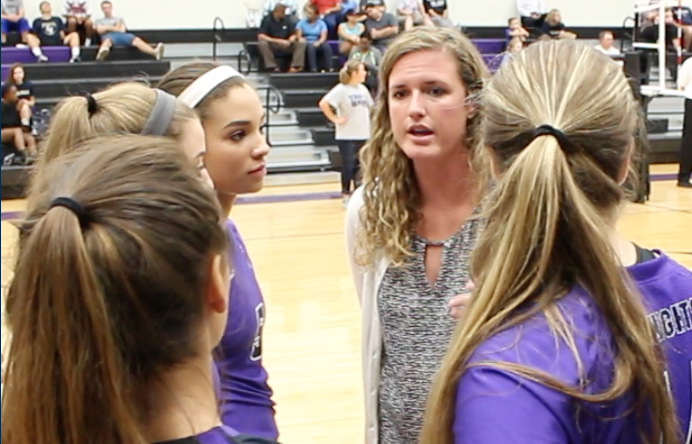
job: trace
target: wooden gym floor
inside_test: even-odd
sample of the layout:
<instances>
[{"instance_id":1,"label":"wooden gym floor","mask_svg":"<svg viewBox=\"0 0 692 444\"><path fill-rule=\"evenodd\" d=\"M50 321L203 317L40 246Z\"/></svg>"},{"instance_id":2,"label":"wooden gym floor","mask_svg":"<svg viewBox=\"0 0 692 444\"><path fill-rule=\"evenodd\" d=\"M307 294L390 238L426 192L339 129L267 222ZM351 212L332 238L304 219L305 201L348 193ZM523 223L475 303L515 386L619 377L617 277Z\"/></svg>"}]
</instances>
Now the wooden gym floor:
<instances>
[{"instance_id":1,"label":"wooden gym floor","mask_svg":"<svg viewBox=\"0 0 692 444\"><path fill-rule=\"evenodd\" d=\"M270 383L274 390L281 443L289 444L355 444L363 441L363 399L361 391L359 309L350 278L344 245L342 204L336 192L340 186L336 183L267 188L259 195L260 199L272 203L239 204L232 210L232 216L244 237L266 300L268 315L264 335L264 360L270 374ZM644 247L661 249L692 270L692 190L677 188L673 181L654 181L651 200L643 205L628 204L620 223L622 232ZM2 280L3 290L11 275L11 265L16 229L5 220L12 213L23 209L24 201L2 201ZM652 167L652 173L669 175L677 170L672 164ZM2 337L4 343L8 338L3 322Z\"/></svg>"}]
</instances>

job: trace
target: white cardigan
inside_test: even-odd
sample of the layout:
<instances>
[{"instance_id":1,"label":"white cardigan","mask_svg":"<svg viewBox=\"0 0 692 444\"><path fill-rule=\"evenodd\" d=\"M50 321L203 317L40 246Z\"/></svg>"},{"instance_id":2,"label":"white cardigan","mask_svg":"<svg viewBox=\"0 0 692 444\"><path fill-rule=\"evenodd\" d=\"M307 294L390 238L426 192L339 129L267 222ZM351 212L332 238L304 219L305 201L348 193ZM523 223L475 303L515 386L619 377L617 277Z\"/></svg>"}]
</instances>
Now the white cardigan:
<instances>
[{"instance_id":1,"label":"white cardigan","mask_svg":"<svg viewBox=\"0 0 692 444\"><path fill-rule=\"evenodd\" d=\"M379 435L378 428L378 395L381 364L382 342L382 328L378 311L377 294L385 273L391 262L382 252L376 253L374 264L368 267L363 267L356 264L355 257L356 235L361 226L360 211L364 204L362 186L351 195L346 216L346 247L353 279L362 310L362 358L364 387L366 428L365 433L365 444L378 444Z\"/></svg>"}]
</instances>

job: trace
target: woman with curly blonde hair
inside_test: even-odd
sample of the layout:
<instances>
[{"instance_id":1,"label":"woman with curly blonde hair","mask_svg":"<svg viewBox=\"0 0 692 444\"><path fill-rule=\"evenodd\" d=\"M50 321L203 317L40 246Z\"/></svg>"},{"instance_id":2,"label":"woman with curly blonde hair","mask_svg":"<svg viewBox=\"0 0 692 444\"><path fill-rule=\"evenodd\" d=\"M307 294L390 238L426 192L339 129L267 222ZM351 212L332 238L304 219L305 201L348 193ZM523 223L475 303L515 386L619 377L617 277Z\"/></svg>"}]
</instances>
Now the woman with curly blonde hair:
<instances>
[{"instance_id":1,"label":"woman with curly blonde hair","mask_svg":"<svg viewBox=\"0 0 692 444\"><path fill-rule=\"evenodd\" d=\"M380 97L374 113L373 136L361 153L363 184L353 195L348 208L346 234L352 272L363 313L363 366L366 402L366 444L405 444L417 442L432 378L443 357L455 326L449 308L458 305L469 278L468 260L480 224L475 217L482 182L471 165L478 160L475 154L481 111L476 102L488 73L482 59L470 40L453 29L417 28L401 35L389 46L380 68Z\"/></svg>"}]
</instances>

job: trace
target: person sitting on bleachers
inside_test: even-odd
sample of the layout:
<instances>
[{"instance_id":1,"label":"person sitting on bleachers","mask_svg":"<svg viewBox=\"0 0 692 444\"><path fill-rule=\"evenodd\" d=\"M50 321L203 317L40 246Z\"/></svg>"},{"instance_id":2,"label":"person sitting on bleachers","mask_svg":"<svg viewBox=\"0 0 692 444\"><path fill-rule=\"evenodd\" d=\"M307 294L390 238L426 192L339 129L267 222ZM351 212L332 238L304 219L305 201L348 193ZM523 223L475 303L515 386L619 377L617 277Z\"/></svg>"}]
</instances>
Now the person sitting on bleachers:
<instances>
[{"instance_id":1,"label":"person sitting on bleachers","mask_svg":"<svg viewBox=\"0 0 692 444\"><path fill-rule=\"evenodd\" d=\"M544 21L542 27L543 33L553 39L576 39L577 35L573 32L567 31L563 22L560 11L556 9L554 9L549 12Z\"/></svg>"},{"instance_id":2,"label":"person sitting on bleachers","mask_svg":"<svg viewBox=\"0 0 692 444\"><path fill-rule=\"evenodd\" d=\"M377 48L372 45L372 39L369 33L365 32L361 34L358 46L353 49L349 57L350 60L357 60L363 63L369 72L378 70L384 54Z\"/></svg>"},{"instance_id":3,"label":"person sitting on bleachers","mask_svg":"<svg viewBox=\"0 0 692 444\"><path fill-rule=\"evenodd\" d=\"M28 22L24 17L24 8L22 0L18 1L2 1L2 43L6 44L6 37L9 32L18 32L21 36L22 42L28 46L38 62L47 62L48 58L41 51L39 38L29 33L30 30Z\"/></svg>"},{"instance_id":4,"label":"person sitting on bleachers","mask_svg":"<svg viewBox=\"0 0 692 444\"><path fill-rule=\"evenodd\" d=\"M312 4L317 8L319 16L323 19L327 26L330 39L335 39L337 36L337 25L343 21L343 17L342 4L341 0L310 0L305 4Z\"/></svg>"},{"instance_id":5,"label":"person sitting on bleachers","mask_svg":"<svg viewBox=\"0 0 692 444\"><path fill-rule=\"evenodd\" d=\"M1 38L1 43L4 45L7 41L7 35L11 32L15 32L20 34L24 42L30 30L29 24L24 15L24 6L22 0L2 0L0 4L1 16L0 32Z\"/></svg>"},{"instance_id":6,"label":"person sitting on bleachers","mask_svg":"<svg viewBox=\"0 0 692 444\"><path fill-rule=\"evenodd\" d=\"M382 52L378 49L372 46L370 36L366 31L360 37L359 45L353 49L349 57L349 60L356 60L364 64L367 71L367 76L365 82L365 84L375 97L377 93L377 88L379 69L383 56Z\"/></svg>"},{"instance_id":7,"label":"person sitting on bleachers","mask_svg":"<svg viewBox=\"0 0 692 444\"><path fill-rule=\"evenodd\" d=\"M614 34L610 31L602 31L599 35L599 44L594 47L597 50L607 55L612 56L616 56L621 55L620 51L614 47Z\"/></svg>"},{"instance_id":8,"label":"person sitting on bleachers","mask_svg":"<svg viewBox=\"0 0 692 444\"><path fill-rule=\"evenodd\" d=\"M30 29L29 24L24 15L24 6L22 0L3 0L1 6L2 17L1 22L1 39L3 46L7 41L7 34L11 32L16 32L20 34L22 42L29 46L32 53L36 58L38 62L45 62L49 59L42 53L38 39L29 33Z\"/></svg>"},{"instance_id":9,"label":"person sitting on bleachers","mask_svg":"<svg viewBox=\"0 0 692 444\"><path fill-rule=\"evenodd\" d=\"M681 31L683 39L682 44L684 50L688 51L692 51L692 10L688 7L675 7L673 10L674 23Z\"/></svg>"},{"instance_id":10,"label":"person sitting on bleachers","mask_svg":"<svg viewBox=\"0 0 692 444\"><path fill-rule=\"evenodd\" d=\"M319 17L317 9L313 4L309 3L304 6L305 17L298 22L296 26L296 32L299 40L305 40L306 44L307 69L312 72L319 72L319 67L318 58L322 59L322 69L329 72L333 71L332 61L333 53L327 39L328 32L326 23Z\"/></svg>"},{"instance_id":11,"label":"person sitting on bleachers","mask_svg":"<svg viewBox=\"0 0 692 444\"><path fill-rule=\"evenodd\" d=\"M369 1L365 10L367 17L364 23L366 30L372 39L372 45L383 53L389 43L399 32L399 27L396 18L391 14L387 12L383 12L378 5Z\"/></svg>"},{"instance_id":12,"label":"person sitting on bleachers","mask_svg":"<svg viewBox=\"0 0 692 444\"><path fill-rule=\"evenodd\" d=\"M133 47L160 60L163 56L164 50L164 45L160 43L153 47L139 37L127 32L127 28L124 19L112 16L113 6L111 0L106 0L101 3L101 7L104 17L96 21L95 27L96 31L101 37L101 44L97 53L96 60L101 61L105 60L113 46L120 46Z\"/></svg>"},{"instance_id":13,"label":"person sitting on bleachers","mask_svg":"<svg viewBox=\"0 0 692 444\"><path fill-rule=\"evenodd\" d=\"M521 25L535 35L540 34L540 30L542 27L547 14L547 9L545 0L517 0L517 8L521 21Z\"/></svg>"},{"instance_id":14,"label":"person sitting on bleachers","mask_svg":"<svg viewBox=\"0 0 692 444\"><path fill-rule=\"evenodd\" d=\"M515 56L517 54L524 49L524 41L519 37L513 37L508 44L506 50L502 55L501 64L502 65L511 61Z\"/></svg>"},{"instance_id":15,"label":"person sitting on bleachers","mask_svg":"<svg viewBox=\"0 0 692 444\"><path fill-rule=\"evenodd\" d=\"M262 16L265 17L271 14L277 4L281 4L285 6L285 12L286 18L293 22L294 24L298 23L299 19L298 14L299 8L296 0L267 0L264 4L262 11Z\"/></svg>"},{"instance_id":16,"label":"person sitting on bleachers","mask_svg":"<svg viewBox=\"0 0 692 444\"><path fill-rule=\"evenodd\" d=\"M520 19L516 17L511 17L513 18L508 19L508 27L505 32L508 42L515 38L519 38L522 42L531 36L530 35L529 31L522 26Z\"/></svg>"},{"instance_id":17,"label":"person sitting on bleachers","mask_svg":"<svg viewBox=\"0 0 692 444\"><path fill-rule=\"evenodd\" d=\"M359 5L357 0L341 0L341 12L344 17L348 12L353 11L358 12L359 10Z\"/></svg>"},{"instance_id":18,"label":"person sitting on bleachers","mask_svg":"<svg viewBox=\"0 0 692 444\"><path fill-rule=\"evenodd\" d=\"M445 0L423 0L423 4L425 12L434 26L449 28L454 28L454 23L449 19L447 1Z\"/></svg>"},{"instance_id":19,"label":"person sitting on bleachers","mask_svg":"<svg viewBox=\"0 0 692 444\"><path fill-rule=\"evenodd\" d=\"M17 95L17 87L13 84L7 83L2 87L1 98L0 121L2 143L12 143L16 149L24 153L29 157L35 157L36 143L28 127L22 124L21 110L18 108L25 105L20 105L20 101Z\"/></svg>"},{"instance_id":20,"label":"person sitting on bleachers","mask_svg":"<svg viewBox=\"0 0 692 444\"><path fill-rule=\"evenodd\" d=\"M40 2L41 17L34 20L32 28L33 34L39 41L40 46L60 46L65 45L70 47L71 51L70 63L81 61L81 57L80 38L77 32L64 33L66 28L64 23L60 17L53 16L51 4L47 1Z\"/></svg>"},{"instance_id":21,"label":"person sitting on bleachers","mask_svg":"<svg viewBox=\"0 0 692 444\"><path fill-rule=\"evenodd\" d=\"M409 30L415 26L419 26L425 24L427 16L423 7L422 0L399 0L397 6L397 17L400 25L403 25L403 30Z\"/></svg>"},{"instance_id":22,"label":"person sitting on bleachers","mask_svg":"<svg viewBox=\"0 0 692 444\"><path fill-rule=\"evenodd\" d=\"M305 42L299 40L296 33L295 26L285 14L285 6L279 3L275 7L271 14L265 17L262 21L258 34L258 48L260 53L263 58L265 68L268 70L278 72L280 71L275 59L276 55L286 54L291 55L291 64L289 72L298 72L303 70L305 58L306 46Z\"/></svg>"},{"instance_id":23,"label":"person sitting on bleachers","mask_svg":"<svg viewBox=\"0 0 692 444\"><path fill-rule=\"evenodd\" d=\"M675 23L672 10L668 9L665 12L665 36L659 36L659 14L654 15L652 24L643 29L639 35L639 41L646 43L657 43L663 38L666 50L676 52L681 46L681 41L678 37L678 30ZM645 76L645 80L649 71L650 57L657 51L649 49L643 51L644 55L640 59L641 71ZM671 74L674 82L677 78L677 64L675 59L666 58L666 65Z\"/></svg>"},{"instance_id":24,"label":"person sitting on bleachers","mask_svg":"<svg viewBox=\"0 0 692 444\"><path fill-rule=\"evenodd\" d=\"M15 63L10 66L5 84L14 85L17 89L17 95L18 101L17 108L20 113L22 124L29 127L32 115L32 109L35 105L34 87L31 81L27 80L23 65L19 63Z\"/></svg>"},{"instance_id":25,"label":"person sitting on bleachers","mask_svg":"<svg viewBox=\"0 0 692 444\"><path fill-rule=\"evenodd\" d=\"M366 10L368 6L374 6L379 8L383 13L386 12L386 6L384 2L384 0L360 0L359 3L359 11L364 14L365 14Z\"/></svg>"},{"instance_id":26,"label":"person sitting on bleachers","mask_svg":"<svg viewBox=\"0 0 692 444\"><path fill-rule=\"evenodd\" d=\"M360 41L360 37L365 30L365 25L360 21L361 15L357 9L349 10L345 14L346 21L340 24L338 28L339 42L339 53L343 55L349 55L353 49L357 47Z\"/></svg>"},{"instance_id":27,"label":"person sitting on bleachers","mask_svg":"<svg viewBox=\"0 0 692 444\"><path fill-rule=\"evenodd\" d=\"M672 10L666 9L664 18L665 22L665 35L664 37L666 48L676 50L681 44L678 33ZM660 40L659 31L659 16L657 12L652 18L652 23L641 30L640 37L641 41L649 43L656 43Z\"/></svg>"},{"instance_id":28,"label":"person sitting on bleachers","mask_svg":"<svg viewBox=\"0 0 692 444\"><path fill-rule=\"evenodd\" d=\"M78 33L83 30L85 39L84 46L91 46L94 28L93 23L88 12L88 5L86 0L66 0L64 9L65 13L67 32L68 35L74 32Z\"/></svg>"}]
</instances>

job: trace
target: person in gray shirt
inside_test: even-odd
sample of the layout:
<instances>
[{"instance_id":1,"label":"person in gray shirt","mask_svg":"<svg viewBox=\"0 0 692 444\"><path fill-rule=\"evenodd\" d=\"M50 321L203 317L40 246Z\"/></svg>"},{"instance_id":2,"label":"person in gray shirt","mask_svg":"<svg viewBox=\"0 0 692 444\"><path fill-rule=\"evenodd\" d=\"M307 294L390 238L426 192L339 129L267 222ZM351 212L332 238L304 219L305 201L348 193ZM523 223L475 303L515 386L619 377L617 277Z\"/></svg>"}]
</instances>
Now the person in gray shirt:
<instances>
[{"instance_id":1,"label":"person in gray shirt","mask_svg":"<svg viewBox=\"0 0 692 444\"><path fill-rule=\"evenodd\" d=\"M395 16L382 10L375 2L368 2L365 11L367 15L365 22L366 32L369 33L372 39L372 45L384 53L386 47L389 43L399 32L398 22Z\"/></svg>"},{"instance_id":2,"label":"person in gray shirt","mask_svg":"<svg viewBox=\"0 0 692 444\"><path fill-rule=\"evenodd\" d=\"M343 204L345 208L350 198L351 191L359 186L359 171L358 152L370 137L371 133L370 120L374 101L369 91L363 84L367 74L364 63L358 60L349 60L340 71L339 76L340 83L334 87L320 100L318 105L327 119L335 125L335 136L341 157L342 163L341 179Z\"/></svg>"},{"instance_id":3,"label":"person in gray shirt","mask_svg":"<svg viewBox=\"0 0 692 444\"><path fill-rule=\"evenodd\" d=\"M267 0L264 4L262 11L262 16L265 17L271 14L277 4L281 4L285 6L285 16L289 19L291 23L295 25L299 20L298 14L299 10L299 7L296 0Z\"/></svg>"},{"instance_id":4,"label":"person in gray shirt","mask_svg":"<svg viewBox=\"0 0 692 444\"><path fill-rule=\"evenodd\" d=\"M97 53L96 60L101 61L105 60L113 46L120 46L133 47L160 60L163 56L164 50L164 45L160 43L153 47L139 37L127 32L127 28L124 19L113 16L113 6L111 0L106 0L101 3L101 7L104 17L95 22L95 30L101 37L101 44Z\"/></svg>"},{"instance_id":5,"label":"person in gray shirt","mask_svg":"<svg viewBox=\"0 0 692 444\"><path fill-rule=\"evenodd\" d=\"M31 28L28 22L24 16L24 6L22 0L3 0L0 5L1 13L1 41L3 45L7 42L7 33L14 32L18 33L22 36L22 40L25 44Z\"/></svg>"}]
</instances>

